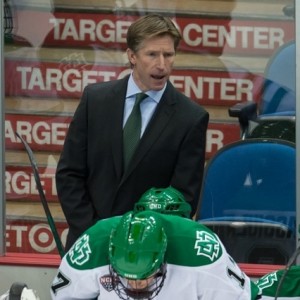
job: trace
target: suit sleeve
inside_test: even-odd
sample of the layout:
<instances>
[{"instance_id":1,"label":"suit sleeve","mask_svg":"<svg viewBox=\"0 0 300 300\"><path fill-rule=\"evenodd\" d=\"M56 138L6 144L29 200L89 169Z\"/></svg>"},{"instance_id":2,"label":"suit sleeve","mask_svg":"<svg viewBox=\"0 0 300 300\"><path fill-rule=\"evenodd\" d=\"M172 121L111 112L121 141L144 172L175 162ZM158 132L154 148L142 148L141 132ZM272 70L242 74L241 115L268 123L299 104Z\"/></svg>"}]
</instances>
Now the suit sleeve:
<instances>
[{"instance_id":1,"label":"suit sleeve","mask_svg":"<svg viewBox=\"0 0 300 300\"><path fill-rule=\"evenodd\" d=\"M70 229L69 233L73 242L77 239L80 234L95 222L94 218L95 214L89 195L86 188L87 172L87 128L88 124L87 105L87 92L85 88L82 98L71 122L65 141L62 153L57 167L56 176L56 184L58 196L60 202Z\"/></svg>"},{"instance_id":2,"label":"suit sleeve","mask_svg":"<svg viewBox=\"0 0 300 300\"><path fill-rule=\"evenodd\" d=\"M178 159L171 182L172 185L183 193L187 201L191 204L192 210L192 216L195 214L199 199L205 162L206 133L208 125L209 117L208 113L203 109L201 108L196 119L192 125L180 148Z\"/></svg>"}]
</instances>

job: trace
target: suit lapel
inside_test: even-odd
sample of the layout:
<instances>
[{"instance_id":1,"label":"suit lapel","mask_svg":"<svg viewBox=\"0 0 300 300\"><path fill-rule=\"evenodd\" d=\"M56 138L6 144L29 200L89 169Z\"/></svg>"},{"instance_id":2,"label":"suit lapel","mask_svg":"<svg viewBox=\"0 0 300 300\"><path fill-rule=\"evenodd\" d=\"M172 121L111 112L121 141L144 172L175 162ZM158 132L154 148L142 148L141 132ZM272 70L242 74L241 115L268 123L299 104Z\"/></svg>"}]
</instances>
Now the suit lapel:
<instances>
[{"instance_id":1,"label":"suit lapel","mask_svg":"<svg viewBox=\"0 0 300 300\"><path fill-rule=\"evenodd\" d=\"M120 83L112 92L110 104L110 108L111 112L112 120L111 124L112 128L111 145L113 157L115 171L119 179L121 179L123 171L123 128L122 130L124 108L125 98L126 96L127 84L129 76L125 77Z\"/></svg>"},{"instance_id":2,"label":"suit lapel","mask_svg":"<svg viewBox=\"0 0 300 300\"><path fill-rule=\"evenodd\" d=\"M133 160L128 167L127 171L124 173L121 184L125 180L136 167L150 149L151 147L156 141L163 132L167 125L170 121L175 111L175 102L171 92L173 87L169 84L156 110L145 131L139 144L136 152L133 157Z\"/></svg>"}]
</instances>

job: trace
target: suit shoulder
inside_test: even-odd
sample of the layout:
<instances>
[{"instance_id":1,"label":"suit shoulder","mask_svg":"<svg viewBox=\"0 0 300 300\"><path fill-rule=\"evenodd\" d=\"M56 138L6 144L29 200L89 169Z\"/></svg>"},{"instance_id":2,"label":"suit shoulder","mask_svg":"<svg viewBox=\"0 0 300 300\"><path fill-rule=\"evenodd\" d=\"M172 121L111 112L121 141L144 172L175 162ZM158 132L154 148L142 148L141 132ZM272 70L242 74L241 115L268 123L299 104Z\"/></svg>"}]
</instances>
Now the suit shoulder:
<instances>
[{"instance_id":1,"label":"suit shoulder","mask_svg":"<svg viewBox=\"0 0 300 300\"><path fill-rule=\"evenodd\" d=\"M88 85L84 88L84 92L99 92L100 89L102 93L104 90L110 91L115 89L118 87L122 87L123 85L127 86L128 76L124 77L125 78L114 80L101 82L93 83Z\"/></svg>"},{"instance_id":2,"label":"suit shoulder","mask_svg":"<svg viewBox=\"0 0 300 300\"><path fill-rule=\"evenodd\" d=\"M196 114L207 114L208 116L208 113L204 107L195 101L194 101L178 90L171 84L168 84L168 92L170 93L171 99L177 103L181 106L184 106L184 111L187 112L187 111Z\"/></svg>"},{"instance_id":3,"label":"suit shoulder","mask_svg":"<svg viewBox=\"0 0 300 300\"><path fill-rule=\"evenodd\" d=\"M180 94L182 95L178 97L176 112L177 110L177 117L181 118L184 122L188 122L189 124L193 123L194 124L199 122L199 120L201 124L208 124L209 116L209 114L207 110L202 106L184 95Z\"/></svg>"}]
</instances>

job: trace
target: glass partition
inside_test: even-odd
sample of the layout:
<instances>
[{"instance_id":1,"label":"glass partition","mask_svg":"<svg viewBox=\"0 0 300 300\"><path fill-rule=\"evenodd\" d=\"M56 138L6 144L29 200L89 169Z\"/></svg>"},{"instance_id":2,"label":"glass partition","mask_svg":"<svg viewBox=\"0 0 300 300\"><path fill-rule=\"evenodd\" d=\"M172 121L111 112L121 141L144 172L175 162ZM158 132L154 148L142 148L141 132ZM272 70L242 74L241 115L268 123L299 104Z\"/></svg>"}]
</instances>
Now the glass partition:
<instances>
[{"instance_id":1,"label":"glass partition","mask_svg":"<svg viewBox=\"0 0 300 300\"><path fill-rule=\"evenodd\" d=\"M5 93L5 180L6 202L6 251L26 253L59 253L43 208L28 155L16 132L28 143L36 160L42 187L61 240L64 244L68 228L57 197L55 182L55 171L68 127L84 87L92 83L122 78L131 71L125 54L126 46L126 32L132 21L145 14L155 12L171 17L181 31L183 38L176 56L175 67L170 79L174 86L193 100L204 106L210 113L206 150L207 166L219 151L230 144L246 139L263 138L280 140L295 146L295 85L296 71L294 2L290 0L279 1L275 0L253 1L249 0L205 1L131 1L89 0L83 1L71 0L28 0L24 1L4 0L4 21L5 43L4 47ZM287 213L290 217L287 223L279 224L282 220L269 211L265 213L262 219L271 214L270 220L281 226L291 225L295 230L295 190L294 199ZM260 263L286 263L288 256L284 254L280 261L270 259L250 261ZM231 229L248 220L231 219L229 224ZM295 231L287 233L292 239L292 251L296 244ZM251 240L257 229L250 227L251 235L246 236L246 240ZM273 170L267 169L265 175L270 176ZM228 185L235 182L238 178L231 178ZM291 179L295 188L295 172ZM231 238L229 232L225 231L225 238ZM199 212L198 221L205 219ZM246 257L239 262L248 262ZM259 205L254 209L262 210ZM248 206L243 211L250 211ZM240 212L233 217L240 217Z\"/></svg>"}]
</instances>

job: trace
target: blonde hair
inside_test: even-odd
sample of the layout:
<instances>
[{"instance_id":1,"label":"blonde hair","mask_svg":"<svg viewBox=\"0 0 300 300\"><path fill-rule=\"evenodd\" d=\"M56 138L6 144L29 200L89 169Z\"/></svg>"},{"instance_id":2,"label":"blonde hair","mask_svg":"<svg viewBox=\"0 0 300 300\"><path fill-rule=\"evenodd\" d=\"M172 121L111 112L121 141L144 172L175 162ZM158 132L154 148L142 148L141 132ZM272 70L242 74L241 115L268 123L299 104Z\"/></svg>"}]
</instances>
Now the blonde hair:
<instances>
[{"instance_id":1,"label":"blonde hair","mask_svg":"<svg viewBox=\"0 0 300 300\"><path fill-rule=\"evenodd\" d=\"M181 34L172 21L169 17L165 17L158 14L150 14L142 17L133 23L131 25L128 30L127 35L127 44L128 48L135 52L139 50L140 46L144 40L154 37L159 36L169 35L173 39L174 43L174 49L176 50L182 37Z\"/></svg>"}]
</instances>

